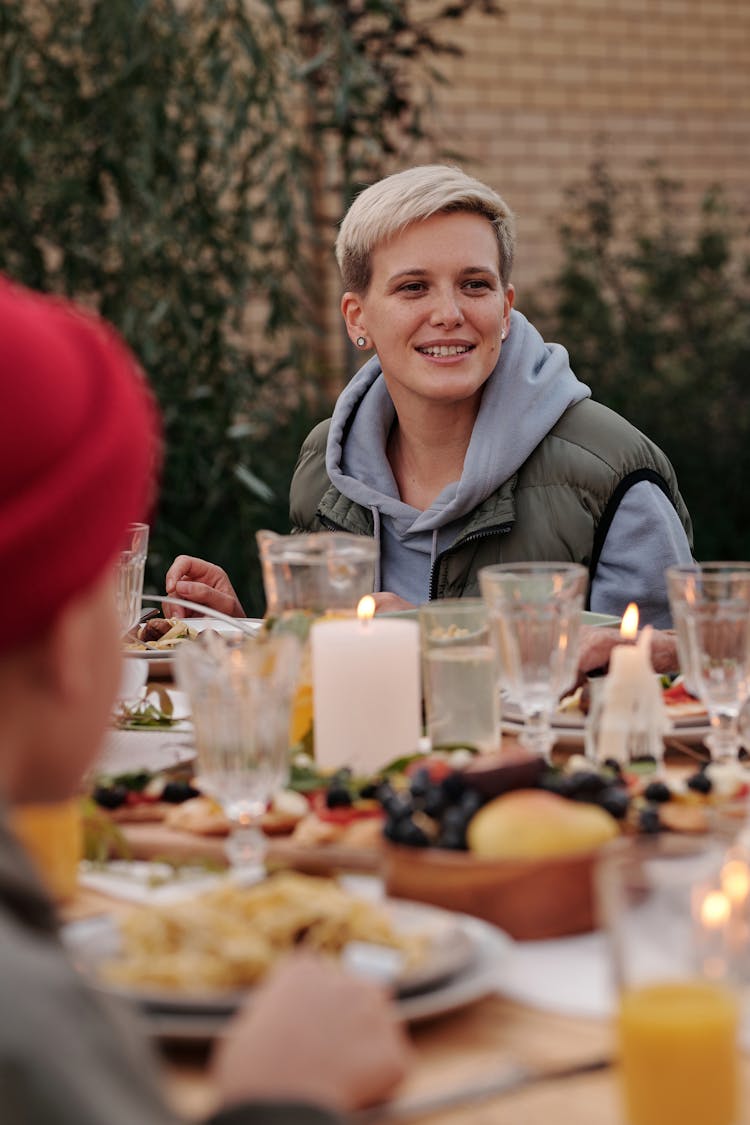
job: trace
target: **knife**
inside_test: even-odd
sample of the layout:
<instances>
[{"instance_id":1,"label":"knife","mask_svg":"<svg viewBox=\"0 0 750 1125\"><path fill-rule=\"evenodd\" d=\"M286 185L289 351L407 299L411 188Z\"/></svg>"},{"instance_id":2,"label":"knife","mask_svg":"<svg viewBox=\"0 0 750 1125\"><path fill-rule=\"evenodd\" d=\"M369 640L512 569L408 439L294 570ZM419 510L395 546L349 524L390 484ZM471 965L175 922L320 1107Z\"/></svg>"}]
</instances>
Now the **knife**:
<instances>
[{"instance_id":1,"label":"knife","mask_svg":"<svg viewBox=\"0 0 750 1125\"><path fill-rule=\"evenodd\" d=\"M370 1125L380 1121L387 1122L411 1119L471 1102L486 1100L536 1083L560 1080L608 1069L612 1063L611 1058L601 1057L586 1062L542 1070L516 1063L506 1065L500 1072L472 1082L434 1093L410 1095L394 1099L379 1106L354 1113L351 1118L355 1125Z\"/></svg>"}]
</instances>

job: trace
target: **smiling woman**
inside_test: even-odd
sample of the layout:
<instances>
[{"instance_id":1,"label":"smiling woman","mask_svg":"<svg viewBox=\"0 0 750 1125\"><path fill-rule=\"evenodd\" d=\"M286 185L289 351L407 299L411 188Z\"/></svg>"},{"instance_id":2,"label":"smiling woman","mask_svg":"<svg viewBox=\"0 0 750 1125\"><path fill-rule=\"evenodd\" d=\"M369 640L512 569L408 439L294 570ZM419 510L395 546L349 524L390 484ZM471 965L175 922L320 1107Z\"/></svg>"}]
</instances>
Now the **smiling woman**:
<instances>
[{"instance_id":1,"label":"smiling woman","mask_svg":"<svg viewBox=\"0 0 750 1125\"><path fill-rule=\"evenodd\" d=\"M342 223L336 249L345 287L341 308L351 340L376 352L339 397L331 420L316 427L302 448L291 490L291 522L300 529L337 528L375 536L380 543L379 607L395 608L440 597L476 595L478 569L491 563L521 561L580 562L590 569L590 608L620 614L630 599L640 603L643 619L666 625L669 613L662 571L669 557L690 558L690 522L670 463L648 439L611 411L590 401L590 390L575 378L563 347L545 343L530 323L514 309L515 291L509 280L514 251L513 215L495 191L454 167L435 165L410 169L372 185L357 198Z\"/></svg>"},{"instance_id":2,"label":"smiling woman","mask_svg":"<svg viewBox=\"0 0 750 1125\"><path fill-rule=\"evenodd\" d=\"M331 419L316 426L302 447L290 491L291 522L297 531L340 530L376 537L380 550L376 585L378 609L398 609L444 597L477 596L480 567L504 561L580 562L589 569L589 609L619 616L630 601L638 602L642 621L662 626L669 623L664 567L691 558L691 524L670 462L650 440L609 409L591 401L591 391L572 373L564 347L547 343L515 307L515 291L510 279L514 253L514 222L509 206L492 189L452 166L428 165L397 173L363 190L344 218L335 247L345 289L341 309L350 339L358 348L375 352L339 396ZM184 558L167 579L202 575L203 589L177 590L199 601L232 596L224 572Z\"/></svg>"}]
</instances>

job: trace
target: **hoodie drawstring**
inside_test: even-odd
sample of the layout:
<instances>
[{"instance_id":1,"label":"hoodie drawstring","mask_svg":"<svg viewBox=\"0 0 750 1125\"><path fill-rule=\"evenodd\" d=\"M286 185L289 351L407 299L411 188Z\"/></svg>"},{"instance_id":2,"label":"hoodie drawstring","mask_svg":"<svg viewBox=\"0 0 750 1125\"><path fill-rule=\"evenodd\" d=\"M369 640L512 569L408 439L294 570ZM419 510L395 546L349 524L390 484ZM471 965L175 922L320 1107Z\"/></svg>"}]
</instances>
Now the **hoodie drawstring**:
<instances>
[{"instance_id":1,"label":"hoodie drawstring","mask_svg":"<svg viewBox=\"0 0 750 1125\"><path fill-rule=\"evenodd\" d=\"M378 509L375 505L371 505L370 510L373 517L373 531L375 542L377 547L374 582L374 592L381 592L381 526L380 513Z\"/></svg>"}]
</instances>

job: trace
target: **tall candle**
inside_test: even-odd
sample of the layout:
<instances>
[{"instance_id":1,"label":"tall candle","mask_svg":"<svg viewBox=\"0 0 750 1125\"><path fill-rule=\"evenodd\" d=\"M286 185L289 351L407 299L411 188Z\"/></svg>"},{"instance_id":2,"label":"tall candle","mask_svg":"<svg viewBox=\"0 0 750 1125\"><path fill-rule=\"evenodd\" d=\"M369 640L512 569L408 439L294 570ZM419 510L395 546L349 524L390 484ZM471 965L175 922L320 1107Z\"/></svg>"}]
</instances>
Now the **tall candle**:
<instances>
[{"instance_id":1,"label":"tall candle","mask_svg":"<svg viewBox=\"0 0 750 1125\"><path fill-rule=\"evenodd\" d=\"M421 732L421 701L418 624L409 620L362 618L316 621L311 630L314 730L316 763L323 768L349 767L365 773L375 771L395 758L415 751Z\"/></svg>"}]
</instances>

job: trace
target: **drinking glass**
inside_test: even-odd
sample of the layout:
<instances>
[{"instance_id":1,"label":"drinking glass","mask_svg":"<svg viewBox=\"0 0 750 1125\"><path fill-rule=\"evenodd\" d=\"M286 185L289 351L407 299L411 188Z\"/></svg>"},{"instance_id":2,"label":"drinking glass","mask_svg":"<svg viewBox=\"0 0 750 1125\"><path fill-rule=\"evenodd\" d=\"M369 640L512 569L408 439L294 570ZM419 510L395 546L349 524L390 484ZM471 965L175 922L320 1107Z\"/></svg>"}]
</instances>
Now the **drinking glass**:
<instances>
[{"instance_id":1,"label":"drinking glass","mask_svg":"<svg viewBox=\"0 0 750 1125\"><path fill-rule=\"evenodd\" d=\"M500 710L496 655L490 639L487 607L481 598L441 599L419 607L419 616L427 733L434 748L468 746L484 752L498 751L500 744Z\"/></svg>"},{"instance_id":2,"label":"drinking glass","mask_svg":"<svg viewBox=\"0 0 750 1125\"><path fill-rule=\"evenodd\" d=\"M256 535L266 599L266 622L271 632L292 632L300 638L304 645L297 688L293 706L290 730L290 744L304 744L306 749L313 750L312 672L308 639L310 625L318 618L325 616L354 616L359 599L373 590L378 547L373 539L348 533L331 532L284 535L261 529Z\"/></svg>"},{"instance_id":3,"label":"drinking glass","mask_svg":"<svg viewBox=\"0 0 750 1125\"><path fill-rule=\"evenodd\" d=\"M285 635L246 638L240 646L228 642L218 634L208 632L205 643L199 641L179 647L174 658L176 681L190 701L198 759L198 769L202 788L219 802L233 826L227 845L227 855L232 866L239 868L258 865L264 853L264 839L256 825L272 796L284 786L288 773L289 722L291 706L297 679L300 644L296 637Z\"/></svg>"},{"instance_id":4,"label":"drinking glass","mask_svg":"<svg viewBox=\"0 0 750 1125\"><path fill-rule=\"evenodd\" d=\"M739 967L747 944L746 903L750 878L747 863L725 855L716 843L699 844L675 837L662 837L659 842L633 841L604 860L597 871L598 902L609 944L618 997L617 1026L621 1085L628 1125L663 1125L667 1121L685 1125L735 1125L739 1120Z\"/></svg>"},{"instance_id":5,"label":"drinking glass","mask_svg":"<svg viewBox=\"0 0 750 1125\"><path fill-rule=\"evenodd\" d=\"M735 760L740 748L738 721L740 711L750 695L750 563L712 562L700 565L670 568L666 572L669 598L676 634L680 664L689 688L701 698L709 713L711 731L705 740L715 761Z\"/></svg>"},{"instance_id":6,"label":"drinking glass","mask_svg":"<svg viewBox=\"0 0 750 1125\"><path fill-rule=\"evenodd\" d=\"M149 532L148 524L134 523L128 527L116 564L116 601L123 634L128 632L137 622L141 614L141 603L143 592L145 561L147 556Z\"/></svg>"},{"instance_id":7,"label":"drinking glass","mask_svg":"<svg viewBox=\"0 0 750 1125\"><path fill-rule=\"evenodd\" d=\"M580 625L588 578L587 569L577 564L524 563L495 565L479 570L480 589L488 608L491 633L498 655L500 684L509 700L515 703L523 715L524 727L519 741L531 751L547 758L554 744L551 717L562 694L575 683L577 672Z\"/></svg>"}]
</instances>

